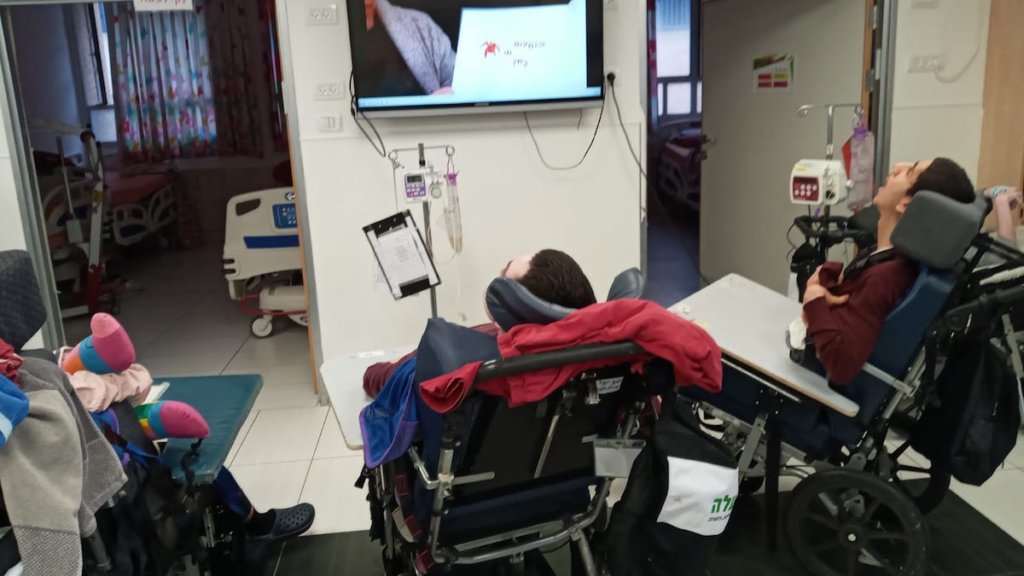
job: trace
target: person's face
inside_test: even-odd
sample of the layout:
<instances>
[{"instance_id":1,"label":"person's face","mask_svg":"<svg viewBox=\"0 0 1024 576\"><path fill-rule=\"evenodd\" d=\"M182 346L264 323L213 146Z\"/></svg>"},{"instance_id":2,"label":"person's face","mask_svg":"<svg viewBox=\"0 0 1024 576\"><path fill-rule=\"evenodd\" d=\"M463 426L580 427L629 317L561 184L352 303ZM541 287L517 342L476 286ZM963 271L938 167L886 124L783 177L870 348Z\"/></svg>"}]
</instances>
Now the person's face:
<instances>
[{"instance_id":1,"label":"person's face","mask_svg":"<svg viewBox=\"0 0 1024 576\"><path fill-rule=\"evenodd\" d=\"M900 214L904 212L911 199L908 193L916 182L919 175L931 165L931 159L912 163L898 163L893 167L884 184L879 190L873 202L880 212L886 212Z\"/></svg>"},{"instance_id":2,"label":"person's face","mask_svg":"<svg viewBox=\"0 0 1024 576\"><path fill-rule=\"evenodd\" d=\"M373 28L375 20L375 16L377 4L377 0L364 0L364 5L366 17L366 25L368 31Z\"/></svg>"}]
</instances>

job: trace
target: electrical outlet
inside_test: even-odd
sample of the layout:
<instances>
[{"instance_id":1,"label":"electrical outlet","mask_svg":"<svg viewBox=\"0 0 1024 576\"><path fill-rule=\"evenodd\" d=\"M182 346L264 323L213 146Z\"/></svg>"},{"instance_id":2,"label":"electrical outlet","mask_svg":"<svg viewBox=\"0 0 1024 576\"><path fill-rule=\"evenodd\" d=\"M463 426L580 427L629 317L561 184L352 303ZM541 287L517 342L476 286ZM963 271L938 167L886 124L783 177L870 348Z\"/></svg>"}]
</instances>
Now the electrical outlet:
<instances>
[{"instance_id":1,"label":"electrical outlet","mask_svg":"<svg viewBox=\"0 0 1024 576\"><path fill-rule=\"evenodd\" d=\"M933 73L942 71L945 67L945 59L946 57L944 53L939 53L935 54L918 54L912 55L908 61L907 68L907 73L913 74L918 73Z\"/></svg>"},{"instance_id":2,"label":"electrical outlet","mask_svg":"<svg viewBox=\"0 0 1024 576\"><path fill-rule=\"evenodd\" d=\"M342 120L340 115L322 115L318 117L318 127L320 132L340 132L342 129Z\"/></svg>"},{"instance_id":3,"label":"electrical outlet","mask_svg":"<svg viewBox=\"0 0 1024 576\"><path fill-rule=\"evenodd\" d=\"M315 85L314 99L319 100L340 100L344 98L344 88L340 82L320 82Z\"/></svg>"},{"instance_id":4,"label":"electrical outlet","mask_svg":"<svg viewBox=\"0 0 1024 576\"><path fill-rule=\"evenodd\" d=\"M604 7L605 11L617 11L619 8L619 0L604 0Z\"/></svg>"},{"instance_id":5,"label":"electrical outlet","mask_svg":"<svg viewBox=\"0 0 1024 576\"><path fill-rule=\"evenodd\" d=\"M338 23L337 4L330 4L328 5L313 7L309 8L307 14L307 25L335 25Z\"/></svg>"}]
</instances>

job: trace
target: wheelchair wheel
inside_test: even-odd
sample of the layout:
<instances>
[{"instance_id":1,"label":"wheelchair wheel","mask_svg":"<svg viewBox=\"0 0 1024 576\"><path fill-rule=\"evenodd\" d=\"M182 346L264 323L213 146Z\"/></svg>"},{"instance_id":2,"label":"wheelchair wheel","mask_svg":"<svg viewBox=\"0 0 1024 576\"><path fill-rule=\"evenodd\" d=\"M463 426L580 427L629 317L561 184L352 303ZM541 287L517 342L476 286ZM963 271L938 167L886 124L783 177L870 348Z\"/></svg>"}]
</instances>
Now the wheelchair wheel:
<instances>
[{"instance_id":1,"label":"wheelchair wheel","mask_svg":"<svg viewBox=\"0 0 1024 576\"><path fill-rule=\"evenodd\" d=\"M867 576L882 575L919 576L925 573L927 566L928 532L922 515L911 500L901 491L881 478L865 472L835 469L816 473L801 482L793 491L786 515L785 528L796 557L809 572L818 576Z\"/></svg>"},{"instance_id":2,"label":"wheelchair wheel","mask_svg":"<svg viewBox=\"0 0 1024 576\"><path fill-rule=\"evenodd\" d=\"M908 440L889 455L890 461L890 481L912 499L922 514L928 514L941 504L949 490L951 479L951 475L949 471L934 464L926 466L921 466L909 461L904 455L910 445Z\"/></svg>"}]
</instances>

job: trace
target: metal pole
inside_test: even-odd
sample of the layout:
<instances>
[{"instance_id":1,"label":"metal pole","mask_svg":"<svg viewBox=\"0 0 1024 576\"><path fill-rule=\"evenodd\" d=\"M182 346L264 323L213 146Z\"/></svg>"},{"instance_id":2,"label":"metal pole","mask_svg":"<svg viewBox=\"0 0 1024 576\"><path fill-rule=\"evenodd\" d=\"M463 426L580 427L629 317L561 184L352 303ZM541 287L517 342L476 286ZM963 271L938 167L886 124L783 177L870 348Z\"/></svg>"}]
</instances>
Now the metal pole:
<instances>
[{"instance_id":1,"label":"metal pole","mask_svg":"<svg viewBox=\"0 0 1024 576\"><path fill-rule=\"evenodd\" d=\"M425 234L426 249L429 257L433 262L432 239L432 234L430 210L430 200L428 199L422 203ZM431 286L430 290L431 318L438 318L438 313L437 298L436 287Z\"/></svg>"},{"instance_id":2,"label":"metal pole","mask_svg":"<svg viewBox=\"0 0 1024 576\"><path fill-rule=\"evenodd\" d=\"M889 170L892 127L894 80L896 65L896 34L898 3L894 0L886 0L882 8L881 45L876 60L876 66L880 67L877 112L875 172L875 184L883 182Z\"/></svg>"}]
</instances>

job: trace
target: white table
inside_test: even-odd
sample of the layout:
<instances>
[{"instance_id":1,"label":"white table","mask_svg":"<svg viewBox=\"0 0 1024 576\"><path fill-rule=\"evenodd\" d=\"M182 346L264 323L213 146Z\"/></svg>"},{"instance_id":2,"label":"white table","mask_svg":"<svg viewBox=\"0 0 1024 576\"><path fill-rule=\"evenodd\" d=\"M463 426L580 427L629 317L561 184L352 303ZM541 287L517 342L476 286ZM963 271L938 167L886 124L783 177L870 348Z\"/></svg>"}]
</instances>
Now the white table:
<instances>
[{"instance_id":1,"label":"white table","mask_svg":"<svg viewBox=\"0 0 1024 576\"><path fill-rule=\"evenodd\" d=\"M848 417L855 417L860 407L850 399L830 388L826 378L790 360L786 340L786 329L802 312L801 304L739 275L730 274L671 307L670 311L697 323L715 339L727 360L734 360L740 370L747 368L765 375L782 387L776 388L783 394L792 397L787 390L820 403Z\"/></svg>"},{"instance_id":2,"label":"white table","mask_svg":"<svg viewBox=\"0 0 1024 576\"><path fill-rule=\"evenodd\" d=\"M319 370L340 427L346 446L353 450L361 450L363 445L359 421L360 410L372 400L363 391L363 374L368 367L378 362L393 362L417 348L415 344L401 347L359 353L326 359Z\"/></svg>"}]
</instances>

